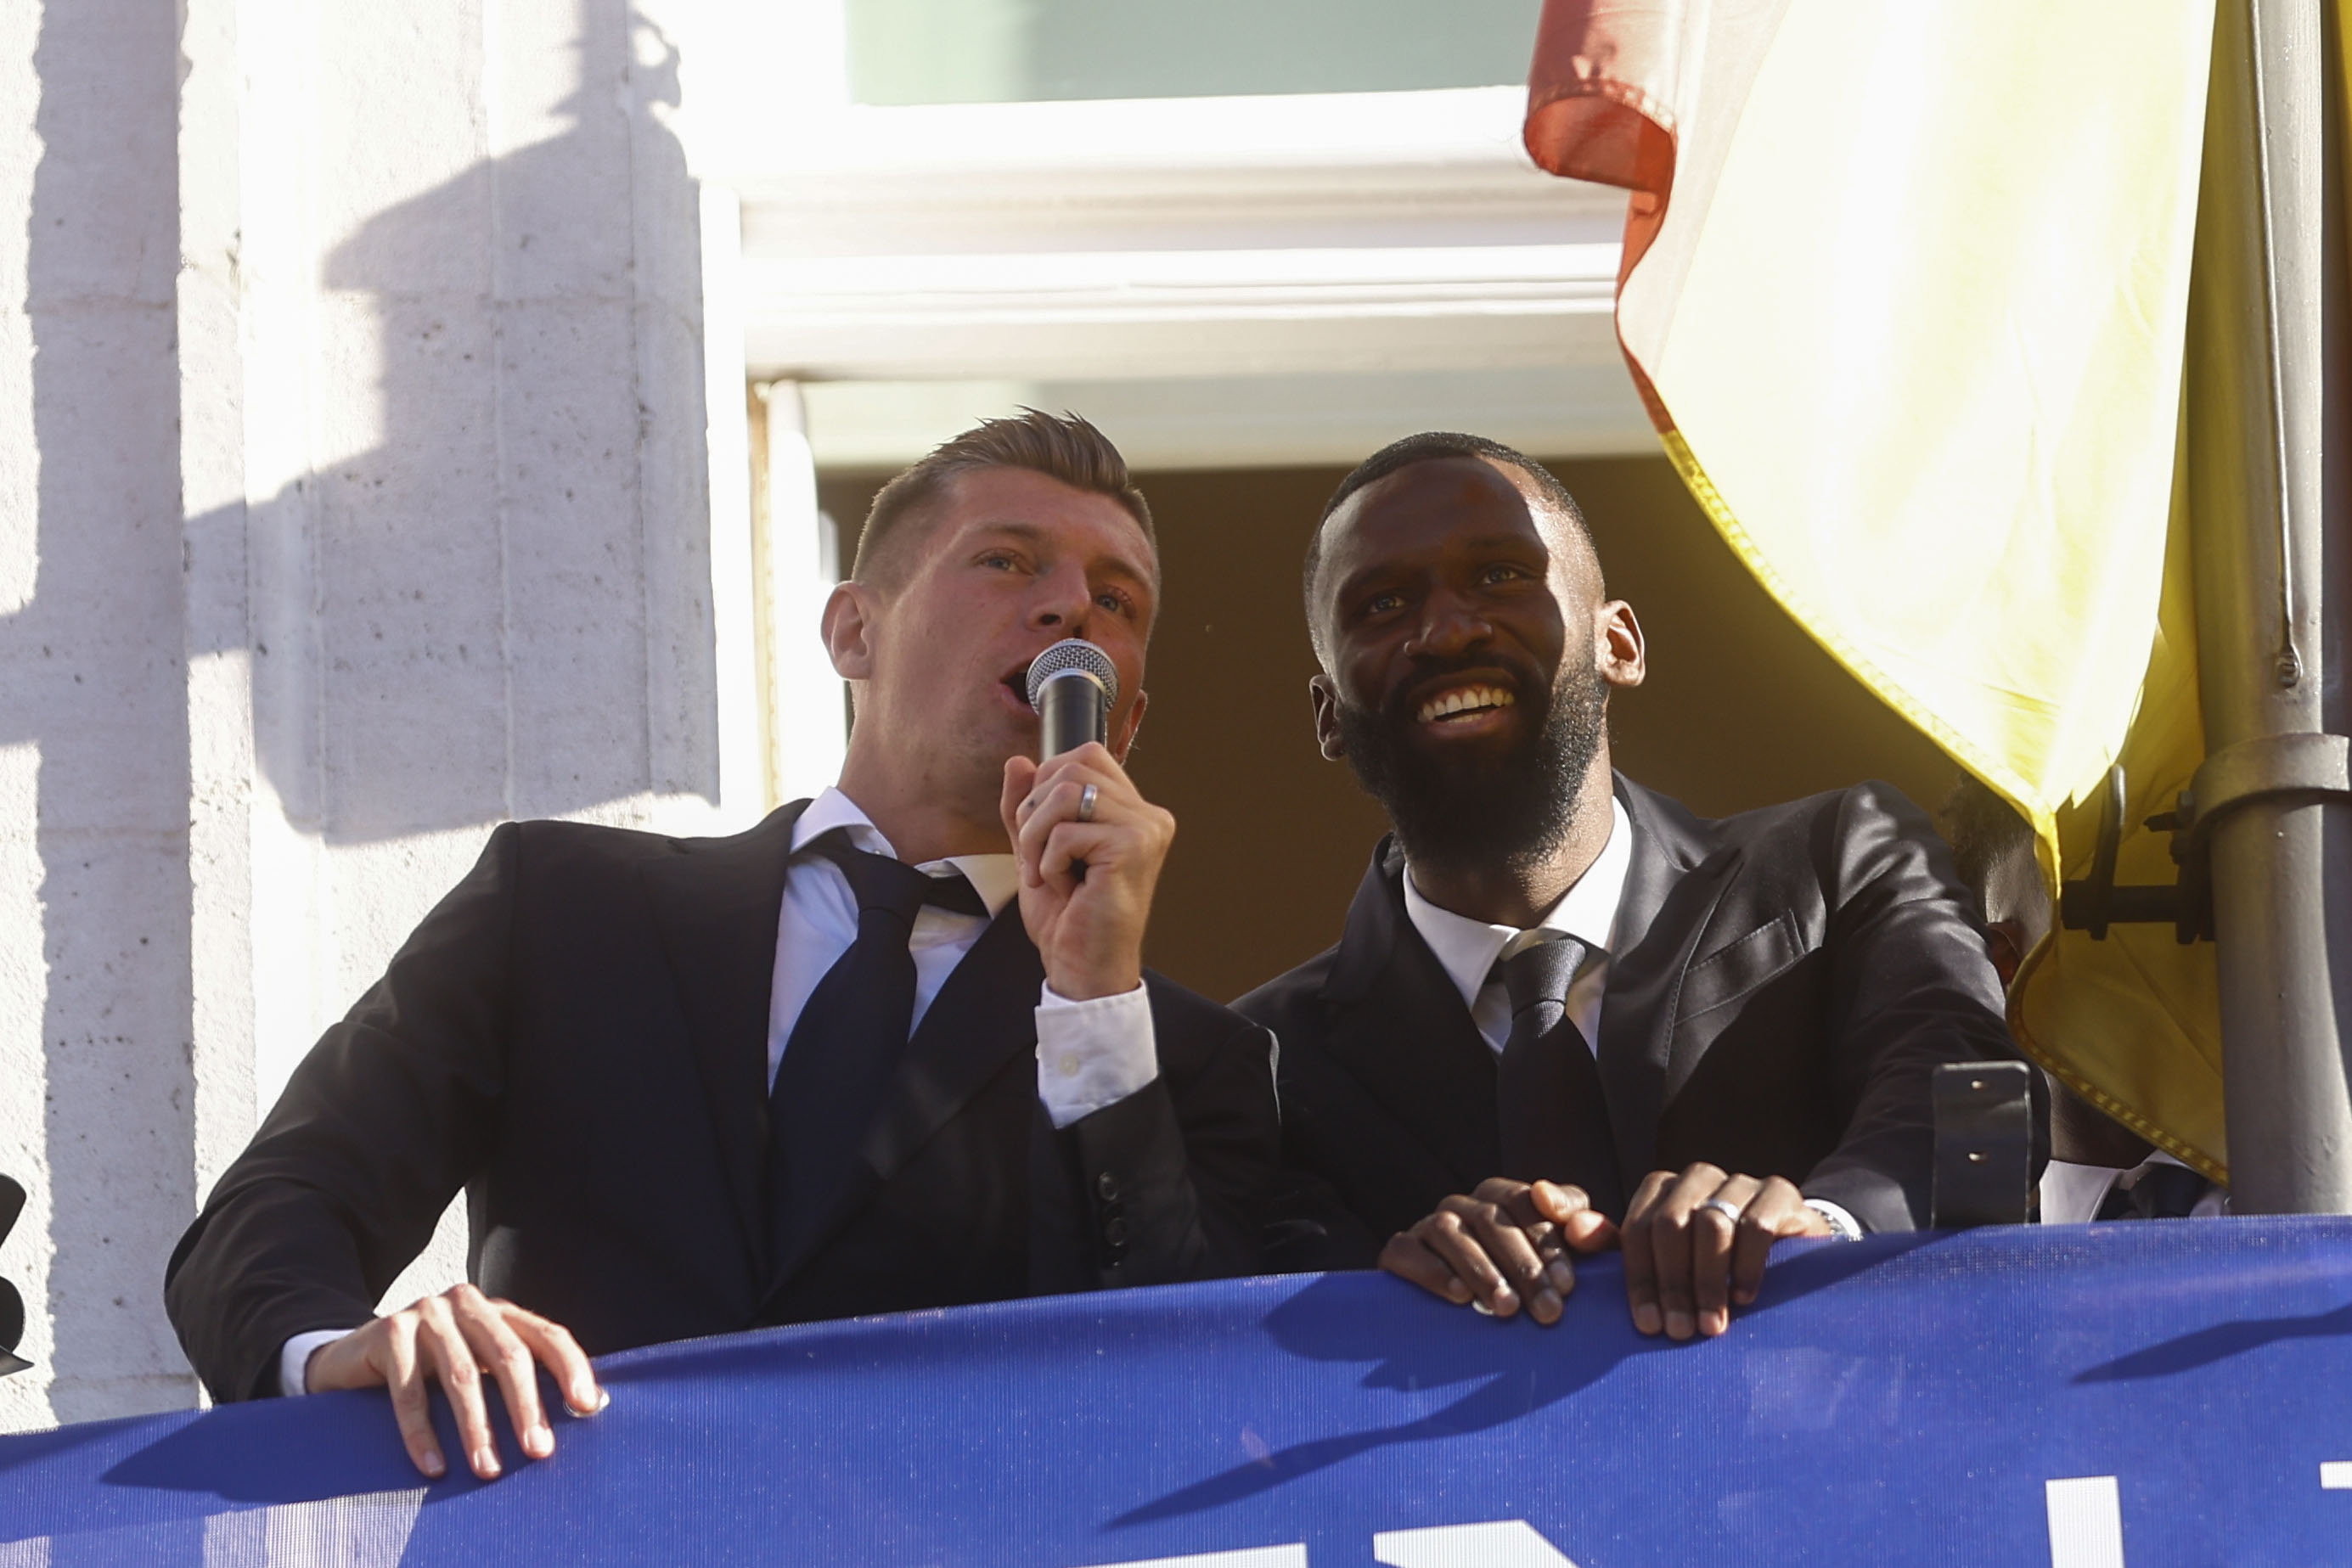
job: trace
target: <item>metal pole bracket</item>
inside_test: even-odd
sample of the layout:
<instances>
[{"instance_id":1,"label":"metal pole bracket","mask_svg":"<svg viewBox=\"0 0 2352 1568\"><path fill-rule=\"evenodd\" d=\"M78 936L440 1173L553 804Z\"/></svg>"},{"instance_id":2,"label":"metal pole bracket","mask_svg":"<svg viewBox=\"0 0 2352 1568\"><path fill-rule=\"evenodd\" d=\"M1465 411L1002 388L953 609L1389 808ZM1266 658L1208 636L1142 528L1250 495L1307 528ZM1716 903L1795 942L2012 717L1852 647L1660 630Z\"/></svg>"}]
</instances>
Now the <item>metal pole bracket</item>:
<instances>
[{"instance_id":1,"label":"metal pole bracket","mask_svg":"<svg viewBox=\"0 0 2352 1568\"><path fill-rule=\"evenodd\" d=\"M2231 745L2206 758L2173 811L2150 817L2144 826L2171 834L2171 853L2180 871L2174 885L2116 885L2115 874L2127 792L2121 765L2109 768L2091 876L2062 886L2061 923L2064 929L2087 931L2094 940L2105 940L2112 924L2172 924L2182 945L2213 937L2209 850L2213 827L2237 810L2264 801L2352 803L2352 737L2322 733L2294 733L2256 737Z\"/></svg>"},{"instance_id":2,"label":"metal pole bracket","mask_svg":"<svg viewBox=\"0 0 2352 1568\"><path fill-rule=\"evenodd\" d=\"M2200 840L2220 818L2236 809L2258 801L2294 797L2307 802L2352 800L2352 737L2321 733L2295 733L2257 737L2233 744L2207 758L2182 798L2184 826Z\"/></svg>"}]
</instances>

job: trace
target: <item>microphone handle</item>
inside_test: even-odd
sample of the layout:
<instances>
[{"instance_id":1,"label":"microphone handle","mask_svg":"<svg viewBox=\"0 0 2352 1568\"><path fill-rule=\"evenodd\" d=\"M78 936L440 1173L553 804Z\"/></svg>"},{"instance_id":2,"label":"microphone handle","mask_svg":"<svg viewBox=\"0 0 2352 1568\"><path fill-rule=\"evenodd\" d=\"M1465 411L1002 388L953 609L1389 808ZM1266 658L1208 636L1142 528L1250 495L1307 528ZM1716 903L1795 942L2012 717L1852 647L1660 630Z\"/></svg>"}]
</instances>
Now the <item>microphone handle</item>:
<instances>
[{"instance_id":1,"label":"microphone handle","mask_svg":"<svg viewBox=\"0 0 2352 1568\"><path fill-rule=\"evenodd\" d=\"M1100 683L1082 670L1072 669L1057 673L1045 681L1037 704L1040 719L1040 760L1050 758L1090 742L1105 742L1107 736L1106 694Z\"/></svg>"}]
</instances>

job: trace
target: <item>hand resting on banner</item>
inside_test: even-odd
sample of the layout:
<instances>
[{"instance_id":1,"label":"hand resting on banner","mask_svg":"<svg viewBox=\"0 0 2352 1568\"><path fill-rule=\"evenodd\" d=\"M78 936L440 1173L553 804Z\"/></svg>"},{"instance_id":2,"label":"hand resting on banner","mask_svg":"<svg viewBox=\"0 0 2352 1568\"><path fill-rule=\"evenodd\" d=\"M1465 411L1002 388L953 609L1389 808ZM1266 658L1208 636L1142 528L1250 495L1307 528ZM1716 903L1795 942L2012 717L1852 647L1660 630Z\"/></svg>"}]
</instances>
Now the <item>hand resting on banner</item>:
<instances>
[{"instance_id":1,"label":"hand resting on banner","mask_svg":"<svg viewBox=\"0 0 2352 1568\"><path fill-rule=\"evenodd\" d=\"M531 1458L544 1458L553 1452L553 1433L541 1406L538 1371L543 1364L553 1375L573 1416L590 1416L609 1404L583 1350L566 1328L466 1282L383 1317L313 1351L306 1365L309 1392L387 1387L404 1444L420 1472L437 1479L447 1469L429 1416L428 1385L437 1380L449 1401L469 1469L484 1480L501 1473L484 1390L485 1376L498 1383L518 1442Z\"/></svg>"},{"instance_id":2,"label":"hand resting on banner","mask_svg":"<svg viewBox=\"0 0 2352 1568\"><path fill-rule=\"evenodd\" d=\"M1539 1180L1532 1185L1505 1178L1489 1178L1468 1196L1452 1195L1433 1213L1388 1241L1379 1260L1381 1268L1457 1304L1472 1305L1497 1317L1514 1316L1523 1303L1538 1323L1558 1322L1576 1280L1570 1254L1590 1254L1608 1249L1618 1241L1618 1227L1592 1206L1582 1189Z\"/></svg>"},{"instance_id":3,"label":"hand resting on banner","mask_svg":"<svg viewBox=\"0 0 2352 1568\"><path fill-rule=\"evenodd\" d=\"M1637 1332L1679 1341L1719 1335L1728 1328L1730 1308L1756 1301L1772 1245L1783 1238L1832 1236L1832 1224L1786 1178L1731 1175L1701 1161L1681 1173L1654 1171L1639 1185L1622 1227L1594 1208L1581 1189L1544 1181L1486 1180L1472 1195L1449 1197L1434 1213L1390 1240L1381 1257L1381 1267L1447 1300L1507 1318L1525 1307L1538 1324L1558 1322L1575 1280L1572 1256L1622 1248L1630 1312Z\"/></svg>"}]
</instances>

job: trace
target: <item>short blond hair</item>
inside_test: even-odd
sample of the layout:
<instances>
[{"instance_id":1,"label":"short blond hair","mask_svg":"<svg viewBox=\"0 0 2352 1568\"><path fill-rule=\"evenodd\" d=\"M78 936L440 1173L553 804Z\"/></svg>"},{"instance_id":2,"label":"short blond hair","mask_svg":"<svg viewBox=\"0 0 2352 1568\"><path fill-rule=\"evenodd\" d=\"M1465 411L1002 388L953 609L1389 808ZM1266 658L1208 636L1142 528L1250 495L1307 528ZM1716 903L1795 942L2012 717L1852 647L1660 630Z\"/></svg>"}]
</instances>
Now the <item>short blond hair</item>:
<instances>
[{"instance_id":1,"label":"short blond hair","mask_svg":"<svg viewBox=\"0 0 2352 1568\"><path fill-rule=\"evenodd\" d=\"M1156 534L1150 508L1116 445L1087 420L1070 412L1057 417L1024 406L1016 417L987 419L947 441L888 481L874 497L862 529L852 572L854 580L889 589L903 581L912 559L911 547L926 535L929 506L959 474L991 467L1023 468L1041 473L1076 489L1110 497L1134 518L1151 548L1156 573L1158 559Z\"/></svg>"}]
</instances>

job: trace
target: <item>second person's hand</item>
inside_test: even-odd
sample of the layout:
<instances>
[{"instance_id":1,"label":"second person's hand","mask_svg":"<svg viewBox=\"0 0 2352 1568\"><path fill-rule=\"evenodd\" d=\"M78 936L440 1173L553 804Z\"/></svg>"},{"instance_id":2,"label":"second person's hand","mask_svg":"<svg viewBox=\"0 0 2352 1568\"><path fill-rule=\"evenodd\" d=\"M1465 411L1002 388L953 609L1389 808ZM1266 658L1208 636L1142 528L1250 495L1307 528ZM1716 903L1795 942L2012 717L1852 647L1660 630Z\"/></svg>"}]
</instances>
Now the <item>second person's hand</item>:
<instances>
[{"instance_id":1,"label":"second person's hand","mask_svg":"<svg viewBox=\"0 0 2352 1568\"><path fill-rule=\"evenodd\" d=\"M1770 1248L1782 1238L1832 1235L1828 1220L1806 1204L1800 1190L1784 1177L1733 1175L1703 1161L1680 1173L1660 1170L1644 1178L1630 1204L1622 1236L1629 1304L1638 1332L1680 1341L1726 1333L1732 1304L1751 1304L1759 1291Z\"/></svg>"},{"instance_id":2,"label":"second person's hand","mask_svg":"<svg viewBox=\"0 0 2352 1568\"><path fill-rule=\"evenodd\" d=\"M1380 1267L1458 1304L1470 1304L1498 1317L1510 1317L1524 1305L1537 1323L1558 1322L1576 1280L1571 1254L1591 1254L1615 1243L1616 1228L1580 1188L1540 1180L1532 1184L1504 1178L1489 1178L1470 1194L1447 1197L1433 1213L1391 1239L1380 1257Z\"/></svg>"}]
</instances>

